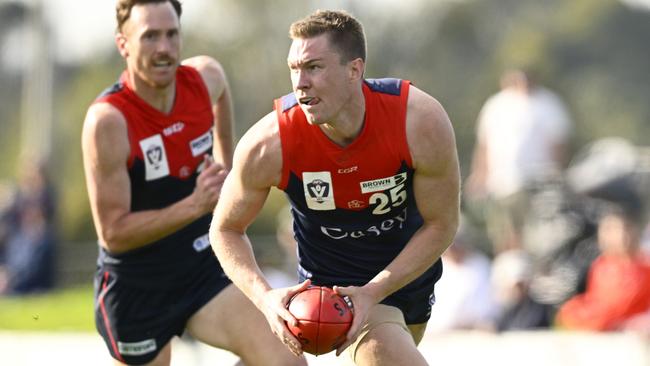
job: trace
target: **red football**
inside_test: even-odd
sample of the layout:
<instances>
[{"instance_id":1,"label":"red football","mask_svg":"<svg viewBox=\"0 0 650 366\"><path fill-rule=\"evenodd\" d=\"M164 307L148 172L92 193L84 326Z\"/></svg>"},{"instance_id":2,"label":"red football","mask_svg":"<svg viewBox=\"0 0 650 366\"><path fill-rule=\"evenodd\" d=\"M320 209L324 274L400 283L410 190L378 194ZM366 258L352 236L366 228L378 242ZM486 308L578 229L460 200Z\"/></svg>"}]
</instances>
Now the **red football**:
<instances>
[{"instance_id":1,"label":"red football","mask_svg":"<svg viewBox=\"0 0 650 366\"><path fill-rule=\"evenodd\" d=\"M298 321L298 326L294 327L289 324L286 325L291 332L302 344L303 351L316 355L325 354L335 349L343 342L352 322L353 314L345 299L338 295L331 289L327 287L313 286L293 296L288 305L288 309Z\"/></svg>"}]
</instances>

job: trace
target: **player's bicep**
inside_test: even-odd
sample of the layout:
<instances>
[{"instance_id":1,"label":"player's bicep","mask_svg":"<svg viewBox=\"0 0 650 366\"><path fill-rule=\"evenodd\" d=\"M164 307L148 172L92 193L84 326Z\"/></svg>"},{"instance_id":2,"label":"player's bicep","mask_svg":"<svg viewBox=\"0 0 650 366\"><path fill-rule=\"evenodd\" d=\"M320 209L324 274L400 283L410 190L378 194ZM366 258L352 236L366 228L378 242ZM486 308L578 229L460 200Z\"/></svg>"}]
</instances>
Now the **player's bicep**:
<instances>
[{"instance_id":1,"label":"player's bicep","mask_svg":"<svg viewBox=\"0 0 650 366\"><path fill-rule=\"evenodd\" d=\"M243 233L262 208L272 186L278 183L281 173L281 154L279 138L272 115L269 115L252 127L241 139L235 150L233 167L226 180L223 187L220 200L215 210L215 216L213 222L217 229L235 231Z\"/></svg>"},{"instance_id":2,"label":"player's bicep","mask_svg":"<svg viewBox=\"0 0 650 366\"><path fill-rule=\"evenodd\" d=\"M216 231L231 231L243 234L248 226L250 225L263 206L270 188L256 188L248 184L242 176L241 170L233 169L229 174L224 183L221 193L220 199L216 207L212 225Z\"/></svg>"},{"instance_id":3,"label":"player's bicep","mask_svg":"<svg viewBox=\"0 0 650 366\"><path fill-rule=\"evenodd\" d=\"M90 203L94 219L100 236L105 236L110 227L119 217L128 213L130 206L130 184L126 164L129 151L128 141L125 124L122 118L111 111L107 105L96 105L91 107L84 123L82 135L82 144L84 163L84 167Z\"/></svg>"},{"instance_id":4,"label":"player's bicep","mask_svg":"<svg viewBox=\"0 0 650 366\"><path fill-rule=\"evenodd\" d=\"M459 179L458 169L450 165L435 173L427 172L420 172L416 171L414 175L414 194L418 209L426 223L442 225L453 224L458 220L459 202Z\"/></svg>"},{"instance_id":5,"label":"player's bicep","mask_svg":"<svg viewBox=\"0 0 650 366\"><path fill-rule=\"evenodd\" d=\"M420 212L426 222L454 226L458 218L460 195L460 173L454 133L451 123L445 111L437 101L418 90L413 95L417 108L409 109L410 116L408 136L415 169L414 180L414 192L417 205Z\"/></svg>"}]
</instances>

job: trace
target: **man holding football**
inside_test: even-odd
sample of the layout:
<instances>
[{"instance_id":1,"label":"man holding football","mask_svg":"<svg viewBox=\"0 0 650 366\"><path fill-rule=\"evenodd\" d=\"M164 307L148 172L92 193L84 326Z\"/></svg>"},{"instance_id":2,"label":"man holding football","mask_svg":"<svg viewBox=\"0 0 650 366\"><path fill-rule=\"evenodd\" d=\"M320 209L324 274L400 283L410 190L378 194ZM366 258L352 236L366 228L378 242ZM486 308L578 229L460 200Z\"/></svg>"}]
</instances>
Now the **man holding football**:
<instances>
[{"instance_id":1,"label":"man holding football","mask_svg":"<svg viewBox=\"0 0 650 366\"><path fill-rule=\"evenodd\" d=\"M274 101L275 110L258 121L241 139L235 151L233 167L223 186L221 198L215 210L210 230L211 243L226 273L265 315L274 333L296 354L303 352L300 343L288 330L285 324L296 325L296 320L285 307L291 297L311 284L332 287L339 295L348 296L354 306L354 319L345 341L337 348L337 355L349 347L354 362L359 365L425 365L426 361L418 350L434 300L434 285L442 273L441 255L451 243L457 227L459 212L459 169L453 129L445 110L435 99L403 79L365 79L365 37L361 24L346 12L320 11L292 24L289 32L293 41L287 58L294 92ZM272 289L255 261L246 230L261 209L273 186L285 191L292 206L294 233L298 244L299 274L303 282L293 287Z\"/></svg>"}]
</instances>

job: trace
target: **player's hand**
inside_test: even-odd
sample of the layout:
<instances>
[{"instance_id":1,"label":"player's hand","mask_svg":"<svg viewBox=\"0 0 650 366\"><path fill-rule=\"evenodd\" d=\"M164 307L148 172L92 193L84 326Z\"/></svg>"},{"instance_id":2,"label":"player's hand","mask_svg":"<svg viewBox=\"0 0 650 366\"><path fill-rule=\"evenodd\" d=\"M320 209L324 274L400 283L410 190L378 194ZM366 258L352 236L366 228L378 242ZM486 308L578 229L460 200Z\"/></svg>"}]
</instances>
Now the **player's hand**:
<instances>
[{"instance_id":1,"label":"player's hand","mask_svg":"<svg viewBox=\"0 0 650 366\"><path fill-rule=\"evenodd\" d=\"M336 356L338 356L348 347L355 342L361 330L362 325L365 324L370 308L378 303L377 301L361 287L353 286L344 287L334 286L333 288L334 292L341 296L348 296L353 305L353 320L345 340L336 350Z\"/></svg>"},{"instance_id":2,"label":"player's hand","mask_svg":"<svg viewBox=\"0 0 650 366\"><path fill-rule=\"evenodd\" d=\"M193 194L193 202L199 213L201 215L212 212L219 198L224 181L229 171L222 165L214 162L211 157L212 156L205 154L204 159L203 166L197 178L196 185Z\"/></svg>"},{"instance_id":3,"label":"player's hand","mask_svg":"<svg viewBox=\"0 0 650 366\"><path fill-rule=\"evenodd\" d=\"M290 287L274 289L267 291L262 300L262 310L274 334L288 347L291 352L297 356L303 355L302 346L300 342L287 328L286 323L297 326L298 322L292 314L288 311L287 306L290 299L296 294L310 286L311 282L309 279L300 284Z\"/></svg>"}]
</instances>

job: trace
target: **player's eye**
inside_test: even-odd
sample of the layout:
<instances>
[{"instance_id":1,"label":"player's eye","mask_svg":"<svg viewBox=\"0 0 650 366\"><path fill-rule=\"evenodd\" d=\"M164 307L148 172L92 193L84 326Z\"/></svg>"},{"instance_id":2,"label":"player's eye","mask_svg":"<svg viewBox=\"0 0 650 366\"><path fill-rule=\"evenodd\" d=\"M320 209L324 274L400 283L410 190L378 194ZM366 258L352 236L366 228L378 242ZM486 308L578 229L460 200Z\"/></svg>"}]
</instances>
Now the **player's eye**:
<instances>
[{"instance_id":1,"label":"player's eye","mask_svg":"<svg viewBox=\"0 0 650 366\"><path fill-rule=\"evenodd\" d=\"M154 32L146 32L142 35L142 39L145 40L149 41L154 40L156 36Z\"/></svg>"}]
</instances>

